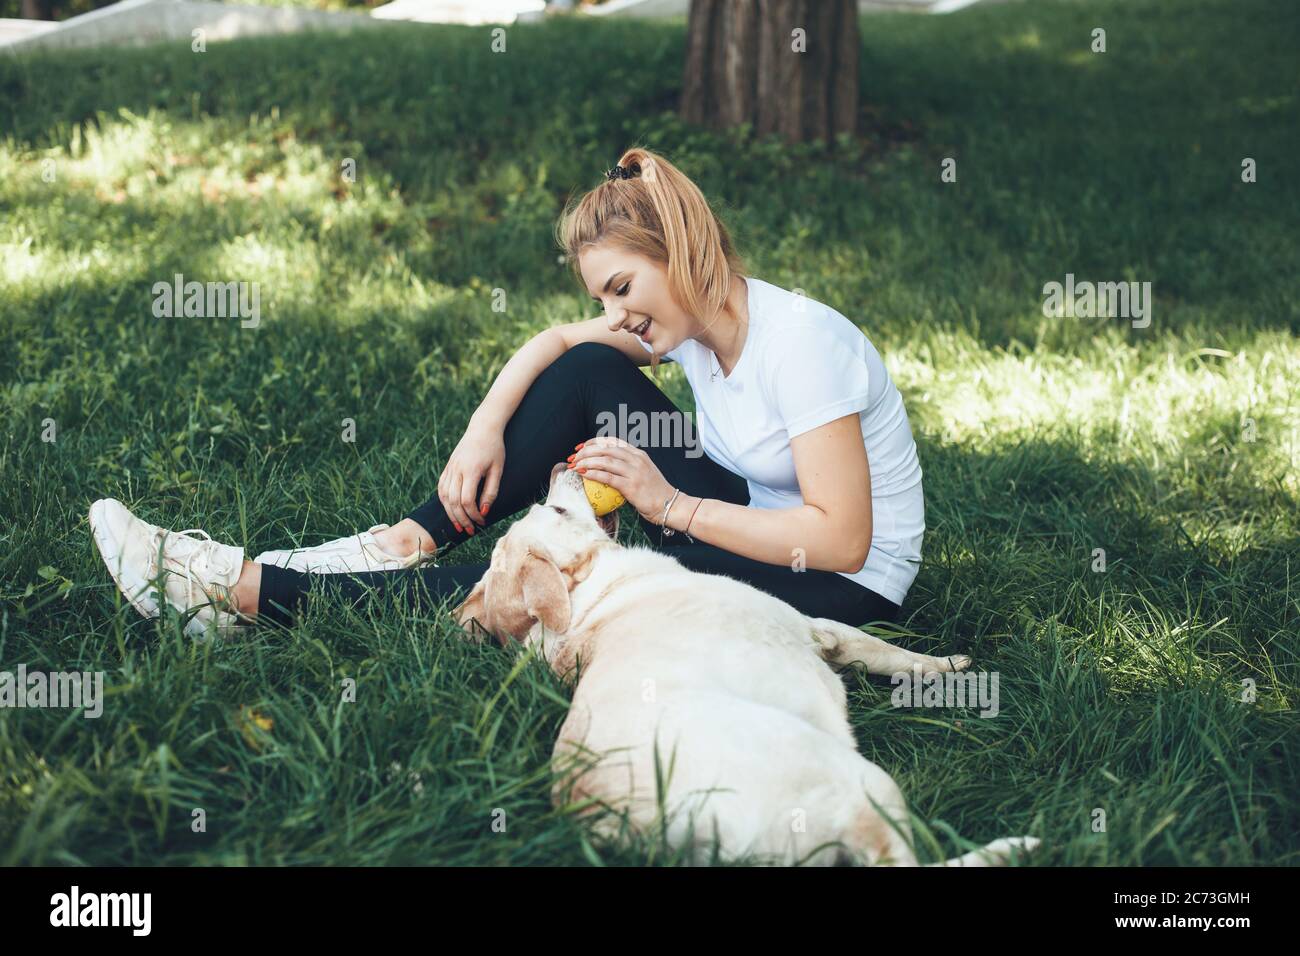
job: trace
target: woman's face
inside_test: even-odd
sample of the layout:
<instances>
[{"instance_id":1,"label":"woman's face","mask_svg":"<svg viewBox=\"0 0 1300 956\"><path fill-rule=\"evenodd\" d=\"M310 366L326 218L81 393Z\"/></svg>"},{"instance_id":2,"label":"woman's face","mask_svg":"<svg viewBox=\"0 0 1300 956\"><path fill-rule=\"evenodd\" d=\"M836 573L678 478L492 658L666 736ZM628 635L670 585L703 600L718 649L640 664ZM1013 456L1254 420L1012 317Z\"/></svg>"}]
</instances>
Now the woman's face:
<instances>
[{"instance_id":1,"label":"woman's face","mask_svg":"<svg viewBox=\"0 0 1300 956\"><path fill-rule=\"evenodd\" d=\"M691 318L673 302L669 292L666 268L642 256L604 245L587 247L578 257L584 283L594 300L603 305L611 331L622 330L637 334L661 356L671 350L693 334Z\"/></svg>"}]
</instances>

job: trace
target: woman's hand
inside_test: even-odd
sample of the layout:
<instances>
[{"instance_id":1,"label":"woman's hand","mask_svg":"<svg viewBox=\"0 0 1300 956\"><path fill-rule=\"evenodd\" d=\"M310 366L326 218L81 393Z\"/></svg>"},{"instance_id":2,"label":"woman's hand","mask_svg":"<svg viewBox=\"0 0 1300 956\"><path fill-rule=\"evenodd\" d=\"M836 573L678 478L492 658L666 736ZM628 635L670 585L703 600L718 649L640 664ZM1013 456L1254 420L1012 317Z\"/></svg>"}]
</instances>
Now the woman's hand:
<instances>
[{"instance_id":1,"label":"woman's hand","mask_svg":"<svg viewBox=\"0 0 1300 956\"><path fill-rule=\"evenodd\" d=\"M582 470L583 477L609 485L619 492L637 511L642 517L654 524L658 524L666 501L672 496L674 489L645 451L619 438L602 436L587 440L575 453L569 467Z\"/></svg>"},{"instance_id":2,"label":"woman's hand","mask_svg":"<svg viewBox=\"0 0 1300 956\"><path fill-rule=\"evenodd\" d=\"M438 496L448 515L460 530L473 535L474 525L485 526L484 515L497 497L505 461L505 444L502 430L479 426L471 423L450 457L439 479L437 487ZM480 480L485 480L481 501L474 501Z\"/></svg>"}]
</instances>

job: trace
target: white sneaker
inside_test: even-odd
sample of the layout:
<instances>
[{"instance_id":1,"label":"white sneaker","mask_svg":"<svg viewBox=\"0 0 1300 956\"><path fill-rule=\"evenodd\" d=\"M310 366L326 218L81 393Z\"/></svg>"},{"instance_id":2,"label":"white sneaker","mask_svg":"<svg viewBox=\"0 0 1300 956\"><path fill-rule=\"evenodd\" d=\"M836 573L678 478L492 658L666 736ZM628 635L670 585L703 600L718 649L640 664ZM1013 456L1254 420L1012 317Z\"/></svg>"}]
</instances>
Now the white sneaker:
<instances>
[{"instance_id":1,"label":"white sneaker","mask_svg":"<svg viewBox=\"0 0 1300 956\"><path fill-rule=\"evenodd\" d=\"M234 606L229 593L241 574L244 549L218 543L197 529L174 532L148 523L136 517L117 499L96 500L89 510L89 521L95 543L117 586L142 616L152 619L160 614L158 579L163 578L162 597L180 612L200 608L185 625L185 633L195 638L205 635L210 624L222 635L247 619L225 608Z\"/></svg>"},{"instance_id":2,"label":"white sneaker","mask_svg":"<svg viewBox=\"0 0 1300 956\"><path fill-rule=\"evenodd\" d=\"M390 525L380 523L364 532L332 540L311 548L271 551L263 552L253 559L256 563L273 565L295 571L315 573L346 573L376 571L394 571L414 568L431 562L433 555L427 552L422 555L419 548L405 556L397 556L381 550L375 538L375 532L386 530Z\"/></svg>"}]
</instances>

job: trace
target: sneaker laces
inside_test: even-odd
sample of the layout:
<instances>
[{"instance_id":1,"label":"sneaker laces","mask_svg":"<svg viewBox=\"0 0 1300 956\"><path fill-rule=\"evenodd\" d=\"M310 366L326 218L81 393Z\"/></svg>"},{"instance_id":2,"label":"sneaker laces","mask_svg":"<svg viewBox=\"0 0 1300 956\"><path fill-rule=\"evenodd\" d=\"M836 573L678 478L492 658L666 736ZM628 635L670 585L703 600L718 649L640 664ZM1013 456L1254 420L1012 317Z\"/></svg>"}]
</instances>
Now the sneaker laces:
<instances>
[{"instance_id":1,"label":"sneaker laces","mask_svg":"<svg viewBox=\"0 0 1300 956\"><path fill-rule=\"evenodd\" d=\"M178 557L169 553L165 546L167 537L175 538L177 543L188 546L181 572L184 576L186 589L186 607L193 607L201 603L213 603L214 609L222 611L227 610L216 605L211 595L196 581L194 564L197 559L201 559L200 572L229 574L235 569L227 564L223 569L219 556L220 545L201 529L189 529L174 531L160 528L154 533L152 554L157 555L161 547L164 561L178 562ZM222 596L228 599L228 589L223 585L213 585L225 592ZM196 600L195 587L204 600ZM201 535L203 540L198 539L193 535Z\"/></svg>"}]
</instances>

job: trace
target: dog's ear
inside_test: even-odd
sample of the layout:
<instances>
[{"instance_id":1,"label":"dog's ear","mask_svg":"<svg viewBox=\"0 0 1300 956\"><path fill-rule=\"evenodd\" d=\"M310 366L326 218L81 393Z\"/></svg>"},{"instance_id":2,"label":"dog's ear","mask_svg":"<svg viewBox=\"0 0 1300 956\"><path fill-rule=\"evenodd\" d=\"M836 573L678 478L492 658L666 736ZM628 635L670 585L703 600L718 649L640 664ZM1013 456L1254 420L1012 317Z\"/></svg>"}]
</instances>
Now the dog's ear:
<instances>
[{"instance_id":1,"label":"dog's ear","mask_svg":"<svg viewBox=\"0 0 1300 956\"><path fill-rule=\"evenodd\" d=\"M571 620L571 606L569 588L564 575L545 549L533 542L505 540L499 571L495 566L486 574L485 600L488 628L502 640L510 638L522 641L535 622L540 622L550 631L562 633L568 630Z\"/></svg>"}]
</instances>

